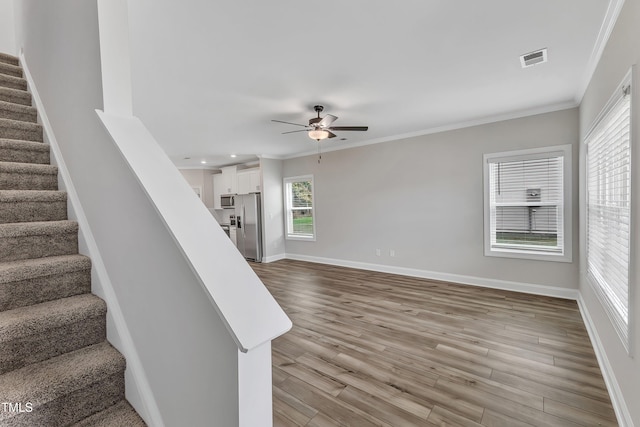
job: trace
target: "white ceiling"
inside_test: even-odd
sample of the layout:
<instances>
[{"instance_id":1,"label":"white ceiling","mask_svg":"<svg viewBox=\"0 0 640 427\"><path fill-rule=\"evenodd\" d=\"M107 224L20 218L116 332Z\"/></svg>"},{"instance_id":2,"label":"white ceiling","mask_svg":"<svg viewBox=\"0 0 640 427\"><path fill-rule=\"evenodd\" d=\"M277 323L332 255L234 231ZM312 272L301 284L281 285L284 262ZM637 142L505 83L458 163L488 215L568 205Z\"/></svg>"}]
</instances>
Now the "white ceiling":
<instances>
[{"instance_id":1,"label":"white ceiling","mask_svg":"<svg viewBox=\"0 0 640 427\"><path fill-rule=\"evenodd\" d=\"M129 3L132 46L134 109L178 167L201 166L204 159L209 167L231 164L261 156L284 158L316 151L316 144L304 132L282 135L296 127L270 122L274 119L304 124L315 115L312 105L323 104L326 112L340 117L333 125L369 125L369 132L336 132L339 137L322 143L325 150L384 141L463 125L578 105L595 64L618 0L405 0L401 1L363 0L338 1L280 0L265 1L139 0ZM519 55L547 47L549 62L522 70Z\"/></svg>"}]
</instances>

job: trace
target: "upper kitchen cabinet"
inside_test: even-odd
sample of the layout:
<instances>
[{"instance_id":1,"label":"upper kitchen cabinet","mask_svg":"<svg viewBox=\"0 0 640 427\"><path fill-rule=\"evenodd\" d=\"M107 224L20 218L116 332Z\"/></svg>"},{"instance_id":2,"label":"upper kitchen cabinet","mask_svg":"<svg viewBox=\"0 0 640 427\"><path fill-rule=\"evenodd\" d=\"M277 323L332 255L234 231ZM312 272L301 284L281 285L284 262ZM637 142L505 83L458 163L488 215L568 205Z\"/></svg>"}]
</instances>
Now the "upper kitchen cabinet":
<instances>
[{"instance_id":1,"label":"upper kitchen cabinet","mask_svg":"<svg viewBox=\"0 0 640 427\"><path fill-rule=\"evenodd\" d=\"M252 168L254 169L249 169L237 171L237 186L238 194L246 194L261 191L261 176L259 168Z\"/></svg>"},{"instance_id":2,"label":"upper kitchen cabinet","mask_svg":"<svg viewBox=\"0 0 640 427\"><path fill-rule=\"evenodd\" d=\"M238 170L235 166L221 168L222 173L213 175L213 193L214 201L213 205L214 209L222 209L220 196L227 194L246 194L256 192L261 192L261 173L260 168L242 169Z\"/></svg>"},{"instance_id":3,"label":"upper kitchen cabinet","mask_svg":"<svg viewBox=\"0 0 640 427\"><path fill-rule=\"evenodd\" d=\"M222 174L221 173L222 185L222 194L238 194L237 185L237 166L230 166L228 167L221 168Z\"/></svg>"}]
</instances>

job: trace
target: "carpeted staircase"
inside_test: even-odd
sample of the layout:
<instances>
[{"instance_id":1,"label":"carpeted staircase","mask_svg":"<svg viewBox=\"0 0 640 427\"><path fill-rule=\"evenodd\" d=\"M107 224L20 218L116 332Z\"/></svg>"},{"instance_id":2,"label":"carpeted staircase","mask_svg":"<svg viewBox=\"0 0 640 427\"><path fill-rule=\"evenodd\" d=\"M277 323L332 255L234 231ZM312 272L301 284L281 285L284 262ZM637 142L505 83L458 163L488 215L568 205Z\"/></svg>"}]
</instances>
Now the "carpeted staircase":
<instances>
[{"instance_id":1,"label":"carpeted staircase","mask_svg":"<svg viewBox=\"0 0 640 427\"><path fill-rule=\"evenodd\" d=\"M78 254L78 224L67 219L67 194L58 190L57 168L49 164L49 146L43 142L42 126L37 123L37 111L31 104L31 98L17 58L0 53L0 426L142 426L146 425L125 399L124 386L125 358L106 341L106 303L91 293L91 264L88 258Z\"/></svg>"}]
</instances>

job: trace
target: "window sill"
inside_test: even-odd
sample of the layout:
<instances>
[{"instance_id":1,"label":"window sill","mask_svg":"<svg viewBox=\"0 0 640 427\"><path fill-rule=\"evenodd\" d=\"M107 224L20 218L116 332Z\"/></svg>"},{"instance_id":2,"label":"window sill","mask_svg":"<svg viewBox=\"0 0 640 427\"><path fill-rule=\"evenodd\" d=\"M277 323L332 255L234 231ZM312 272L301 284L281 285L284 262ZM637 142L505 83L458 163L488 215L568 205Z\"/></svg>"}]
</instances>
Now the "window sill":
<instances>
[{"instance_id":1,"label":"window sill","mask_svg":"<svg viewBox=\"0 0 640 427\"><path fill-rule=\"evenodd\" d=\"M538 252L533 252L524 250L510 249L493 249L485 248L484 256L522 259L542 261L561 262L572 263L572 258L571 254L550 253Z\"/></svg>"},{"instance_id":2,"label":"window sill","mask_svg":"<svg viewBox=\"0 0 640 427\"><path fill-rule=\"evenodd\" d=\"M316 239L315 236L311 236L293 235L287 235L286 238L286 240L305 241L314 241L315 243Z\"/></svg>"}]
</instances>

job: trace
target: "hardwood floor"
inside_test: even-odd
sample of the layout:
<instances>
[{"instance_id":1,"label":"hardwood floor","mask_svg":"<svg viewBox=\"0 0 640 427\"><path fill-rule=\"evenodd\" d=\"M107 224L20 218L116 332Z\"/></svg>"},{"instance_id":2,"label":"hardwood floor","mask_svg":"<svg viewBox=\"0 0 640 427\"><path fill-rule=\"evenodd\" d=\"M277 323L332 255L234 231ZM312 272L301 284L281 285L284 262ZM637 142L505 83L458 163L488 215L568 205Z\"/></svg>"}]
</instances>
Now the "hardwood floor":
<instances>
[{"instance_id":1,"label":"hardwood floor","mask_svg":"<svg viewBox=\"0 0 640 427\"><path fill-rule=\"evenodd\" d=\"M324 265L286 260L268 264L251 264L293 322L293 330L273 342L274 426L563 426L616 426L617 422L588 336L576 304L572 301Z\"/></svg>"}]
</instances>

